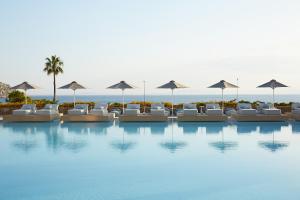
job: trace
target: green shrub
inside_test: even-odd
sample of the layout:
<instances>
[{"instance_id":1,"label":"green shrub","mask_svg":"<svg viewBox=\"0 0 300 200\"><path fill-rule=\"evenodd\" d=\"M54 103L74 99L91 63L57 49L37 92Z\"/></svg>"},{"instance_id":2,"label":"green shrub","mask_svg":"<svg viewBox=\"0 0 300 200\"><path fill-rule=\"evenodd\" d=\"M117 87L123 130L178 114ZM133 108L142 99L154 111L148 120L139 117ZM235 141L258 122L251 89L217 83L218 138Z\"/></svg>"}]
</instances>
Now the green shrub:
<instances>
[{"instance_id":1,"label":"green shrub","mask_svg":"<svg viewBox=\"0 0 300 200\"><path fill-rule=\"evenodd\" d=\"M20 103L25 102L25 96L24 92L18 91L19 90L15 90L9 93L6 101L12 103ZM27 97L27 101L30 102L31 100L31 98Z\"/></svg>"}]
</instances>

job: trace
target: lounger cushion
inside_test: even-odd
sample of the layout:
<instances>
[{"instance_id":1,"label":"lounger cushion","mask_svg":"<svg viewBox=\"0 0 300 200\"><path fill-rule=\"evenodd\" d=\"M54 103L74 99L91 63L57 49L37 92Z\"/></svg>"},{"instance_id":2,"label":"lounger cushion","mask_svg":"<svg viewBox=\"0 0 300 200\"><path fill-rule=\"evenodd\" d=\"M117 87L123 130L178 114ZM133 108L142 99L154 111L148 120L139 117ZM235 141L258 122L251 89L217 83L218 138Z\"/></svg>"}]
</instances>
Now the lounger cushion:
<instances>
[{"instance_id":1,"label":"lounger cushion","mask_svg":"<svg viewBox=\"0 0 300 200\"><path fill-rule=\"evenodd\" d=\"M273 108L271 109L263 109L263 114L268 115L281 115L281 110L279 109Z\"/></svg>"},{"instance_id":2,"label":"lounger cushion","mask_svg":"<svg viewBox=\"0 0 300 200\"><path fill-rule=\"evenodd\" d=\"M21 109L17 110L13 110L13 113L11 114L16 115L26 115L34 113L31 111L33 110L24 110Z\"/></svg>"},{"instance_id":3,"label":"lounger cushion","mask_svg":"<svg viewBox=\"0 0 300 200\"><path fill-rule=\"evenodd\" d=\"M163 109L164 110L165 109L164 104L151 104L151 109L160 109L158 110Z\"/></svg>"},{"instance_id":4,"label":"lounger cushion","mask_svg":"<svg viewBox=\"0 0 300 200\"><path fill-rule=\"evenodd\" d=\"M196 109L184 109L183 111L183 115L194 116L198 114L198 110Z\"/></svg>"},{"instance_id":5,"label":"lounger cushion","mask_svg":"<svg viewBox=\"0 0 300 200\"><path fill-rule=\"evenodd\" d=\"M32 114L36 112L36 105L34 104L25 104L20 108L22 109L15 110L11 113L14 115L25 115Z\"/></svg>"},{"instance_id":6,"label":"lounger cushion","mask_svg":"<svg viewBox=\"0 0 300 200\"><path fill-rule=\"evenodd\" d=\"M206 109L220 109L220 105L218 104L206 104Z\"/></svg>"},{"instance_id":7,"label":"lounger cushion","mask_svg":"<svg viewBox=\"0 0 300 200\"><path fill-rule=\"evenodd\" d=\"M293 111L292 109L292 114L300 115L300 109L294 109Z\"/></svg>"},{"instance_id":8,"label":"lounger cushion","mask_svg":"<svg viewBox=\"0 0 300 200\"><path fill-rule=\"evenodd\" d=\"M300 103L292 103L292 110L300 109Z\"/></svg>"},{"instance_id":9,"label":"lounger cushion","mask_svg":"<svg viewBox=\"0 0 300 200\"><path fill-rule=\"evenodd\" d=\"M106 103L96 103L94 107L94 109L102 109L107 110L108 106L108 104Z\"/></svg>"},{"instance_id":10,"label":"lounger cushion","mask_svg":"<svg viewBox=\"0 0 300 200\"><path fill-rule=\"evenodd\" d=\"M254 109L241 109L237 111L238 114L243 115L256 115L257 113L258 112Z\"/></svg>"},{"instance_id":11,"label":"lounger cushion","mask_svg":"<svg viewBox=\"0 0 300 200\"><path fill-rule=\"evenodd\" d=\"M185 109L197 109L197 105L195 104L184 104L183 107Z\"/></svg>"},{"instance_id":12,"label":"lounger cushion","mask_svg":"<svg viewBox=\"0 0 300 200\"><path fill-rule=\"evenodd\" d=\"M221 109L207 109L206 112L207 115L223 115L223 113Z\"/></svg>"},{"instance_id":13,"label":"lounger cushion","mask_svg":"<svg viewBox=\"0 0 300 200\"><path fill-rule=\"evenodd\" d=\"M140 109L140 104L128 104L127 107L127 109Z\"/></svg>"},{"instance_id":14,"label":"lounger cushion","mask_svg":"<svg viewBox=\"0 0 300 200\"><path fill-rule=\"evenodd\" d=\"M101 116L109 114L107 113L109 112L105 109L92 109L90 113L90 114L95 115L101 115Z\"/></svg>"},{"instance_id":15,"label":"lounger cushion","mask_svg":"<svg viewBox=\"0 0 300 200\"><path fill-rule=\"evenodd\" d=\"M151 115L158 116L163 116L168 115L168 112L163 109L151 109L150 111Z\"/></svg>"},{"instance_id":16,"label":"lounger cushion","mask_svg":"<svg viewBox=\"0 0 300 200\"><path fill-rule=\"evenodd\" d=\"M38 115L53 115L58 114L58 111L54 110L46 109L39 109L41 110L37 110L35 114Z\"/></svg>"},{"instance_id":17,"label":"lounger cushion","mask_svg":"<svg viewBox=\"0 0 300 200\"><path fill-rule=\"evenodd\" d=\"M125 109L124 111L124 115L136 115L140 114L140 110L138 109Z\"/></svg>"},{"instance_id":18,"label":"lounger cushion","mask_svg":"<svg viewBox=\"0 0 300 200\"><path fill-rule=\"evenodd\" d=\"M82 109L72 109L68 111L68 114L73 115L82 115L87 114L86 110Z\"/></svg>"}]
</instances>

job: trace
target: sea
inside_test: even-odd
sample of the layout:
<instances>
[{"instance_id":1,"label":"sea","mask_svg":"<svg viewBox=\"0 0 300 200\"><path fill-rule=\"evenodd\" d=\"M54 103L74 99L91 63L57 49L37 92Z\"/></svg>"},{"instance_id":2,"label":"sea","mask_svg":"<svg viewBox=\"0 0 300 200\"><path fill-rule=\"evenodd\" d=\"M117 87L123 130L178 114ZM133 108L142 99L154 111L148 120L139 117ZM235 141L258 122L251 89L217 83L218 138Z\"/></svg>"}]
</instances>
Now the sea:
<instances>
[{"instance_id":1,"label":"sea","mask_svg":"<svg viewBox=\"0 0 300 200\"><path fill-rule=\"evenodd\" d=\"M220 95L174 95L174 103L186 103L201 102L218 101L222 100ZM122 95L76 95L76 101L89 102L101 102L105 103L116 102L122 102ZM239 95L238 100L243 100L253 102L255 101L270 102L272 101L272 95L252 94L242 94L244 95ZM284 103L295 102L300 102L300 94L294 94L290 95L275 95L275 101ZM151 102L171 102L172 100L171 95L146 95L146 101ZM126 95L124 100L127 103L134 101L144 101L144 95ZM69 95L61 95L56 97L60 103L73 102L73 96ZM53 96L49 95L44 95L42 96L29 96L33 99L47 99L51 100ZM224 95L224 99L227 101L237 99L237 95ZM5 102L5 98L0 98L0 102Z\"/></svg>"}]
</instances>

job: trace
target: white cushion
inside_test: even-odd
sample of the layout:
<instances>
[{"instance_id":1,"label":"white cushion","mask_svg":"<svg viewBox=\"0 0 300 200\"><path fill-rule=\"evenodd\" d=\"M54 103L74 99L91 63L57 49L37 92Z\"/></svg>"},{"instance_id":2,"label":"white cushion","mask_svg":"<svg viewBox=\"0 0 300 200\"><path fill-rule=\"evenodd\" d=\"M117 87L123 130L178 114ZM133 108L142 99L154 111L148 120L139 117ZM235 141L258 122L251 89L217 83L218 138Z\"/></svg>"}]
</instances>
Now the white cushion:
<instances>
[{"instance_id":1,"label":"white cushion","mask_svg":"<svg viewBox=\"0 0 300 200\"><path fill-rule=\"evenodd\" d=\"M243 115L256 115L257 113L258 112L254 109L241 109L237 111L238 114Z\"/></svg>"},{"instance_id":2,"label":"white cushion","mask_svg":"<svg viewBox=\"0 0 300 200\"><path fill-rule=\"evenodd\" d=\"M292 114L300 115L300 109L294 109L293 111L292 109Z\"/></svg>"},{"instance_id":3,"label":"white cushion","mask_svg":"<svg viewBox=\"0 0 300 200\"><path fill-rule=\"evenodd\" d=\"M41 110L37 110L35 114L38 115L51 115L58 114L58 111L49 109L39 109Z\"/></svg>"},{"instance_id":4,"label":"white cushion","mask_svg":"<svg viewBox=\"0 0 300 200\"><path fill-rule=\"evenodd\" d=\"M220 109L220 105L218 104L206 104L206 109Z\"/></svg>"},{"instance_id":5,"label":"white cushion","mask_svg":"<svg viewBox=\"0 0 300 200\"><path fill-rule=\"evenodd\" d=\"M101 115L101 116L109 114L108 113L108 111L104 109L92 109L90 113L90 114L95 115Z\"/></svg>"},{"instance_id":6,"label":"white cushion","mask_svg":"<svg viewBox=\"0 0 300 200\"><path fill-rule=\"evenodd\" d=\"M168 111L166 111L163 109L151 109L150 111L151 115L158 116L163 116L168 115Z\"/></svg>"},{"instance_id":7,"label":"white cushion","mask_svg":"<svg viewBox=\"0 0 300 200\"><path fill-rule=\"evenodd\" d=\"M58 111L58 106L60 105L54 104L46 104L44 108L43 109L51 110L55 110Z\"/></svg>"},{"instance_id":8,"label":"white cushion","mask_svg":"<svg viewBox=\"0 0 300 200\"><path fill-rule=\"evenodd\" d=\"M159 109L157 110L163 109L164 111L165 108L163 104L151 104L151 109Z\"/></svg>"},{"instance_id":9,"label":"white cushion","mask_svg":"<svg viewBox=\"0 0 300 200\"><path fill-rule=\"evenodd\" d=\"M124 115L136 115L140 114L140 110L138 109L125 109L124 111Z\"/></svg>"},{"instance_id":10,"label":"white cushion","mask_svg":"<svg viewBox=\"0 0 300 200\"><path fill-rule=\"evenodd\" d=\"M238 103L237 107L238 111L240 109L252 109L252 105L249 103Z\"/></svg>"},{"instance_id":11,"label":"white cushion","mask_svg":"<svg viewBox=\"0 0 300 200\"><path fill-rule=\"evenodd\" d=\"M207 109L206 112L207 115L223 115L223 113L221 109Z\"/></svg>"},{"instance_id":12,"label":"white cushion","mask_svg":"<svg viewBox=\"0 0 300 200\"><path fill-rule=\"evenodd\" d=\"M73 115L81 115L88 114L88 112L86 110L82 109L70 109L72 110L68 110L68 114Z\"/></svg>"},{"instance_id":13,"label":"white cushion","mask_svg":"<svg viewBox=\"0 0 300 200\"><path fill-rule=\"evenodd\" d=\"M94 109L107 109L108 108L108 104L104 103L96 103L94 107Z\"/></svg>"},{"instance_id":14,"label":"white cushion","mask_svg":"<svg viewBox=\"0 0 300 200\"><path fill-rule=\"evenodd\" d=\"M26 110L21 109L17 110L13 110L13 113L11 114L16 115L26 115L34 113L31 111L33 110Z\"/></svg>"},{"instance_id":15,"label":"white cushion","mask_svg":"<svg viewBox=\"0 0 300 200\"><path fill-rule=\"evenodd\" d=\"M140 104L128 104L127 107L127 109L140 109Z\"/></svg>"},{"instance_id":16,"label":"white cushion","mask_svg":"<svg viewBox=\"0 0 300 200\"><path fill-rule=\"evenodd\" d=\"M184 109L183 111L183 115L194 116L198 114L198 110L196 109Z\"/></svg>"},{"instance_id":17,"label":"white cushion","mask_svg":"<svg viewBox=\"0 0 300 200\"><path fill-rule=\"evenodd\" d=\"M281 110L279 109L273 108L271 109L263 109L263 114L268 115L281 115Z\"/></svg>"},{"instance_id":18,"label":"white cushion","mask_svg":"<svg viewBox=\"0 0 300 200\"><path fill-rule=\"evenodd\" d=\"M183 107L183 109L197 109L197 105L195 104L184 104Z\"/></svg>"},{"instance_id":19,"label":"white cushion","mask_svg":"<svg viewBox=\"0 0 300 200\"><path fill-rule=\"evenodd\" d=\"M300 109L300 103L292 103L292 110L299 109Z\"/></svg>"}]
</instances>

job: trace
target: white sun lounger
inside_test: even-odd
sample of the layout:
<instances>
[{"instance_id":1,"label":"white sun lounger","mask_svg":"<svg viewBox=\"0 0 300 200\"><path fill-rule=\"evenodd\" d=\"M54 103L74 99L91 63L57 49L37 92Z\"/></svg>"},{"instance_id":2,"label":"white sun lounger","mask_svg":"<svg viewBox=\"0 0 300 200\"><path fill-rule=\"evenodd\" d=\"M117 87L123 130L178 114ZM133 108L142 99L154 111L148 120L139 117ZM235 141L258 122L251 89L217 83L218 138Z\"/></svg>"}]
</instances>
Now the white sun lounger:
<instances>
[{"instance_id":1,"label":"white sun lounger","mask_svg":"<svg viewBox=\"0 0 300 200\"><path fill-rule=\"evenodd\" d=\"M91 115L98 115L103 116L108 114L108 104L104 103L97 103L95 106L90 112Z\"/></svg>"},{"instance_id":2,"label":"white sun lounger","mask_svg":"<svg viewBox=\"0 0 300 200\"><path fill-rule=\"evenodd\" d=\"M223 113L222 109L221 109L219 104L206 104L206 114L209 115L223 115Z\"/></svg>"},{"instance_id":3,"label":"white sun lounger","mask_svg":"<svg viewBox=\"0 0 300 200\"><path fill-rule=\"evenodd\" d=\"M151 115L156 116L168 116L169 114L169 112L165 110L165 108L164 104L158 103L160 104L151 104L151 108L150 111Z\"/></svg>"},{"instance_id":4,"label":"white sun lounger","mask_svg":"<svg viewBox=\"0 0 300 200\"><path fill-rule=\"evenodd\" d=\"M238 103L237 108L237 114L242 115L255 115L257 114L257 110L252 108L252 105L249 103Z\"/></svg>"},{"instance_id":5,"label":"white sun lounger","mask_svg":"<svg viewBox=\"0 0 300 200\"><path fill-rule=\"evenodd\" d=\"M87 115L88 113L88 109L89 105L87 104L77 104L73 109L69 110L68 109L68 114L71 115Z\"/></svg>"},{"instance_id":6,"label":"white sun lounger","mask_svg":"<svg viewBox=\"0 0 300 200\"><path fill-rule=\"evenodd\" d=\"M44 108L39 110L37 110L35 114L38 115L57 115L59 114L58 107L60 107L56 104L46 104Z\"/></svg>"},{"instance_id":7,"label":"white sun lounger","mask_svg":"<svg viewBox=\"0 0 300 200\"><path fill-rule=\"evenodd\" d=\"M196 104L184 104L183 107L183 115L194 116L198 115L198 111L197 106Z\"/></svg>"},{"instance_id":8,"label":"white sun lounger","mask_svg":"<svg viewBox=\"0 0 300 200\"><path fill-rule=\"evenodd\" d=\"M123 115L136 115L140 114L140 104L128 104L126 109L124 111Z\"/></svg>"},{"instance_id":9,"label":"white sun lounger","mask_svg":"<svg viewBox=\"0 0 300 200\"><path fill-rule=\"evenodd\" d=\"M34 104L24 104L21 108L17 110L13 110L12 114L15 115L27 115L34 114L36 111L36 105Z\"/></svg>"}]
</instances>

